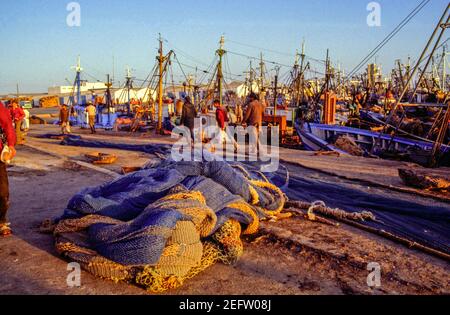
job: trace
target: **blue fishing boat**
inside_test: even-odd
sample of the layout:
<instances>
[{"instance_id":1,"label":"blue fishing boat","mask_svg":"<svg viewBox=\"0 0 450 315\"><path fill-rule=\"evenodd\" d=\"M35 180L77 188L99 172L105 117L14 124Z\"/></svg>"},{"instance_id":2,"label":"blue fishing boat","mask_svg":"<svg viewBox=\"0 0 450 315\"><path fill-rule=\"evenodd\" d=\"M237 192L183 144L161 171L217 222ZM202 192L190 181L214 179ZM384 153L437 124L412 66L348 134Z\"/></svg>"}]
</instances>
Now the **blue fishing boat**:
<instances>
[{"instance_id":1,"label":"blue fishing boat","mask_svg":"<svg viewBox=\"0 0 450 315\"><path fill-rule=\"evenodd\" d=\"M296 130L301 139L305 149L312 151L334 151L346 155L350 154L338 148L334 144L335 140L341 136L346 136L350 138L368 155L382 156L386 152L394 152L399 155L407 155L411 160L421 164L426 163L426 158L430 156L434 143L425 139L421 140L412 139L384 134L367 130L335 125L330 125L306 122L301 123L297 122L295 125ZM442 145L440 149L442 155L448 155L450 152L450 146L446 145ZM378 144L375 149L375 144Z\"/></svg>"}]
</instances>

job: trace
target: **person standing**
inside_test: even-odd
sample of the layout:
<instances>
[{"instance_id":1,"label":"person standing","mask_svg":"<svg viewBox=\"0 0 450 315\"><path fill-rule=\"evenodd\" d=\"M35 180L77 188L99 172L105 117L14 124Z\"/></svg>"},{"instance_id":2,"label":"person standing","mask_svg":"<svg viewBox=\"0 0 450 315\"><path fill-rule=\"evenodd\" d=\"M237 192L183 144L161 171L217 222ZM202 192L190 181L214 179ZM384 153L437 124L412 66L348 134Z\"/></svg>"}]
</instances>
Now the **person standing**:
<instances>
[{"instance_id":1,"label":"person standing","mask_svg":"<svg viewBox=\"0 0 450 315\"><path fill-rule=\"evenodd\" d=\"M2 157L0 163L0 237L5 237L11 235L12 232L6 217L9 206L9 185L7 171L5 162L12 159L15 156L16 152L14 148L16 143L16 136L12 125L12 121L10 112L0 101L0 132L1 136L0 147ZM7 151L6 145L9 149Z\"/></svg>"},{"instance_id":2,"label":"person standing","mask_svg":"<svg viewBox=\"0 0 450 315\"><path fill-rule=\"evenodd\" d=\"M25 118L25 114L22 108L18 105L17 101L13 100L11 104L11 116L14 123L16 136L17 145L20 145L25 143L25 139L22 132L22 127L23 119Z\"/></svg>"},{"instance_id":3,"label":"person standing","mask_svg":"<svg viewBox=\"0 0 450 315\"><path fill-rule=\"evenodd\" d=\"M226 110L221 105L219 100L214 100L213 105L216 109L216 120L218 125L221 130L225 130L226 126L226 122L228 122L228 115Z\"/></svg>"},{"instance_id":4,"label":"person standing","mask_svg":"<svg viewBox=\"0 0 450 315\"><path fill-rule=\"evenodd\" d=\"M242 123L243 116L243 112L241 103L238 103L236 106L235 111L236 119L236 123L238 124Z\"/></svg>"},{"instance_id":5,"label":"person standing","mask_svg":"<svg viewBox=\"0 0 450 315\"><path fill-rule=\"evenodd\" d=\"M96 114L96 108L91 101L90 103L89 101L87 108L86 106L86 111L88 115L89 126L91 131L91 134L95 134L96 132L95 128Z\"/></svg>"},{"instance_id":6,"label":"person standing","mask_svg":"<svg viewBox=\"0 0 450 315\"><path fill-rule=\"evenodd\" d=\"M30 117L30 113L27 109L23 109L24 113L24 118L22 122L22 128L24 132L30 131L29 130L30 126L29 121Z\"/></svg>"},{"instance_id":7,"label":"person standing","mask_svg":"<svg viewBox=\"0 0 450 315\"><path fill-rule=\"evenodd\" d=\"M63 104L60 110L60 119L61 131L63 135L68 134L70 134L71 130L70 129L69 113L70 113L66 104Z\"/></svg>"},{"instance_id":8,"label":"person standing","mask_svg":"<svg viewBox=\"0 0 450 315\"><path fill-rule=\"evenodd\" d=\"M248 98L249 98L249 103L246 110L245 114L243 118L243 124L247 124L247 127L253 126L249 131L251 135L255 141L254 143L250 143L250 153L254 154L258 152L259 148L259 135L262 125L262 121L264 109L256 94L255 93L251 93Z\"/></svg>"},{"instance_id":9,"label":"person standing","mask_svg":"<svg viewBox=\"0 0 450 315\"><path fill-rule=\"evenodd\" d=\"M226 107L229 123L230 126L235 126L237 122L237 118L235 113L231 107L229 106Z\"/></svg>"},{"instance_id":10,"label":"person standing","mask_svg":"<svg viewBox=\"0 0 450 315\"><path fill-rule=\"evenodd\" d=\"M186 95L182 111L181 120L181 124L189 129L191 134L191 139L194 140L194 135L195 119L197 116L197 112L194 105L191 103L190 98Z\"/></svg>"}]
</instances>

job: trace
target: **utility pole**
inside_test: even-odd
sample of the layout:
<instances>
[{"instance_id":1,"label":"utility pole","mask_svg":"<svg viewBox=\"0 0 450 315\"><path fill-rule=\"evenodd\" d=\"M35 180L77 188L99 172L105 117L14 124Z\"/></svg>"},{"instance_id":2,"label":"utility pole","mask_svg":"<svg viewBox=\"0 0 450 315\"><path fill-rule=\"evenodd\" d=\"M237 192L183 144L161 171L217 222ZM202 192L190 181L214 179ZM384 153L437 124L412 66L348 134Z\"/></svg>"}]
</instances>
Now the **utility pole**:
<instances>
[{"instance_id":1,"label":"utility pole","mask_svg":"<svg viewBox=\"0 0 450 315\"><path fill-rule=\"evenodd\" d=\"M132 88L132 82L131 71L129 66L127 66L126 78L127 96L128 101L127 104L127 110L128 114L129 114L131 110L130 97L130 91Z\"/></svg>"},{"instance_id":2,"label":"utility pole","mask_svg":"<svg viewBox=\"0 0 450 315\"><path fill-rule=\"evenodd\" d=\"M261 51L260 56L260 89L260 93L264 92L264 69L265 65L263 59L263 55Z\"/></svg>"},{"instance_id":3,"label":"utility pole","mask_svg":"<svg viewBox=\"0 0 450 315\"><path fill-rule=\"evenodd\" d=\"M300 99L302 103L304 99L304 64L306 55L305 54L305 42L303 39L302 44L302 51L300 56L301 58L300 70L301 76L301 84L300 86L301 90L300 95L301 93L301 97Z\"/></svg>"},{"instance_id":4,"label":"utility pole","mask_svg":"<svg viewBox=\"0 0 450 315\"><path fill-rule=\"evenodd\" d=\"M276 66L276 72L274 80L274 104L273 102L274 110L273 114L274 116L274 124L276 119L277 106L277 102L278 94L277 96L278 82L278 78L280 67L278 66Z\"/></svg>"},{"instance_id":5,"label":"utility pole","mask_svg":"<svg viewBox=\"0 0 450 315\"><path fill-rule=\"evenodd\" d=\"M325 81L326 79L325 86L325 91L328 92L329 86L329 74L330 76L329 70L330 66L329 57L329 49L327 49L326 58Z\"/></svg>"},{"instance_id":6,"label":"utility pole","mask_svg":"<svg viewBox=\"0 0 450 315\"><path fill-rule=\"evenodd\" d=\"M112 84L110 80L110 76L111 75L107 74L107 79L106 88L107 86L106 93L106 104L108 112L108 123L107 127L111 127L111 111L112 101L111 92L110 87L111 89Z\"/></svg>"},{"instance_id":7,"label":"utility pole","mask_svg":"<svg viewBox=\"0 0 450 315\"><path fill-rule=\"evenodd\" d=\"M254 82L253 73L252 64L252 60L250 60L250 74L249 72L250 78L250 86L249 90L251 94L253 91L253 80Z\"/></svg>"},{"instance_id":8,"label":"utility pole","mask_svg":"<svg viewBox=\"0 0 450 315\"><path fill-rule=\"evenodd\" d=\"M160 33L159 36L159 55L157 58L159 62L159 73L158 94L158 121L156 131L157 134L160 134L162 130L162 126L163 112L162 108L163 106L163 64L164 60L163 51L163 43L162 38Z\"/></svg>"},{"instance_id":9,"label":"utility pole","mask_svg":"<svg viewBox=\"0 0 450 315\"><path fill-rule=\"evenodd\" d=\"M442 82L442 90L445 94L446 90L446 69L447 65L446 58L447 54L446 49L446 45L444 45L443 48L443 65Z\"/></svg>"},{"instance_id":10,"label":"utility pole","mask_svg":"<svg viewBox=\"0 0 450 315\"><path fill-rule=\"evenodd\" d=\"M79 55L78 57L77 64L74 68L76 72L76 76L75 83L77 91L77 100L76 105L80 105L81 101L81 73L83 69L82 70L81 64L81 60ZM75 103L74 101L73 103Z\"/></svg>"},{"instance_id":11,"label":"utility pole","mask_svg":"<svg viewBox=\"0 0 450 315\"><path fill-rule=\"evenodd\" d=\"M112 80L114 83L115 79L115 57L113 53L112 60L112 67L113 65L112 70Z\"/></svg>"},{"instance_id":12,"label":"utility pole","mask_svg":"<svg viewBox=\"0 0 450 315\"><path fill-rule=\"evenodd\" d=\"M218 87L219 99L220 104L224 103L223 102L223 81L222 62L223 56L226 52L224 49L224 45L225 41L224 37L222 34L220 41L220 47L216 52L216 53L219 57L219 61L218 65L217 74Z\"/></svg>"}]
</instances>

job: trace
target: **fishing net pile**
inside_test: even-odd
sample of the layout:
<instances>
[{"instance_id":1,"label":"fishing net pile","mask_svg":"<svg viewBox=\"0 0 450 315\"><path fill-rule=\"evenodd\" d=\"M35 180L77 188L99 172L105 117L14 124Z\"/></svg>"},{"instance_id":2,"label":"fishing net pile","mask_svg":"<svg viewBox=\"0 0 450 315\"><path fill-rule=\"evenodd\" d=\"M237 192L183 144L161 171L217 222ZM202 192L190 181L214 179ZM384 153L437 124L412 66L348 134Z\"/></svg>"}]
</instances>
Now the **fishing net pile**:
<instances>
[{"instance_id":1,"label":"fishing net pile","mask_svg":"<svg viewBox=\"0 0 450 315\"><path fill-rule=\"evenodd\" d=\"M359 147L354 138L351 137L346 135L340 135L336 140L334 144L336 147L354 156L363 156L364 154L364 150Z\"/></svg>"},{"instance_id":2,"label":"fishing net pile","mask_svg":"<svg viewBox=\"0 0 450 315\"><path fill-rule=\"evenodd\" d=\"M56 220L54 232L57 251L71 261L77 262L86 270L99 277L116 281L125 281L139 285L153 292L161 292L181 286L187 280L217 262L231 264L237 261L244 251L241 236L256 233L261 219L276 216L284 207L285 197L282 191L268 181L263 174L248 170L242 166L219 161L207 162L175 162L169 159L154 166L124 176L98 187L88 188L75 195L69 202L62 216Z\"/></svg>"}]
</instances>

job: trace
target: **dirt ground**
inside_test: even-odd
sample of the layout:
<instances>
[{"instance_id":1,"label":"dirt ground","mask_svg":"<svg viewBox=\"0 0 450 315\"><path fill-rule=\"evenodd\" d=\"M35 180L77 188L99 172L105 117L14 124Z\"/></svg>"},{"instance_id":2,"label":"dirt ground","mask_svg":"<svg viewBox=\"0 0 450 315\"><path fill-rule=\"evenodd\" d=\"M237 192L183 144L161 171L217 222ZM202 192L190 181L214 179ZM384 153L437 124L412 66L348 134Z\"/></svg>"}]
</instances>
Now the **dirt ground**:
<instances>
[{"instance_id":1,"label":"dirt ground","mask_svg":"<svg viewBox=\"0 0 450 315\"><path fill-rule=\"evenodd\" d=\"M233 266L217 264L185 283L181 288L165 293L170 294L297 294L450 294L450 264L442 260L404 247L387 240L345 225L336 227L308 221L299 216L274 223L265 222L259 234L246 239L243 258ZM54 155L46 154L27 147L20 147L13 166L9 168L11 203L9 218L15 233L13 237L0 240L0 260L2 264L0 271L0 294L148 294L144 290L129 284L101 280L83 271L81 288L69 288L66 283L68 262L60 258L54 249L52 236L39 233L38 226L43 220L60 215L71 197L83 187L98 185L112 179L110 175L87 168L68 169L62 157L69 157L75 160L83 160L83 154L91 149L59 146L56 141L30 139L30 143L39 144ZM151 156L141 153L114 150L120 159L109 171L118 172L122 166L142 166ZM369 288L367 284L367 265L372 262L380 263L381 269L381 288ZM297 166L296 172L301 172L304 177L326 177L330 180L334 177ZM404 195L411 198L422 198L418 196ZM142 142L141 138L132 142Z\"/></svg>"}]
</instances>

